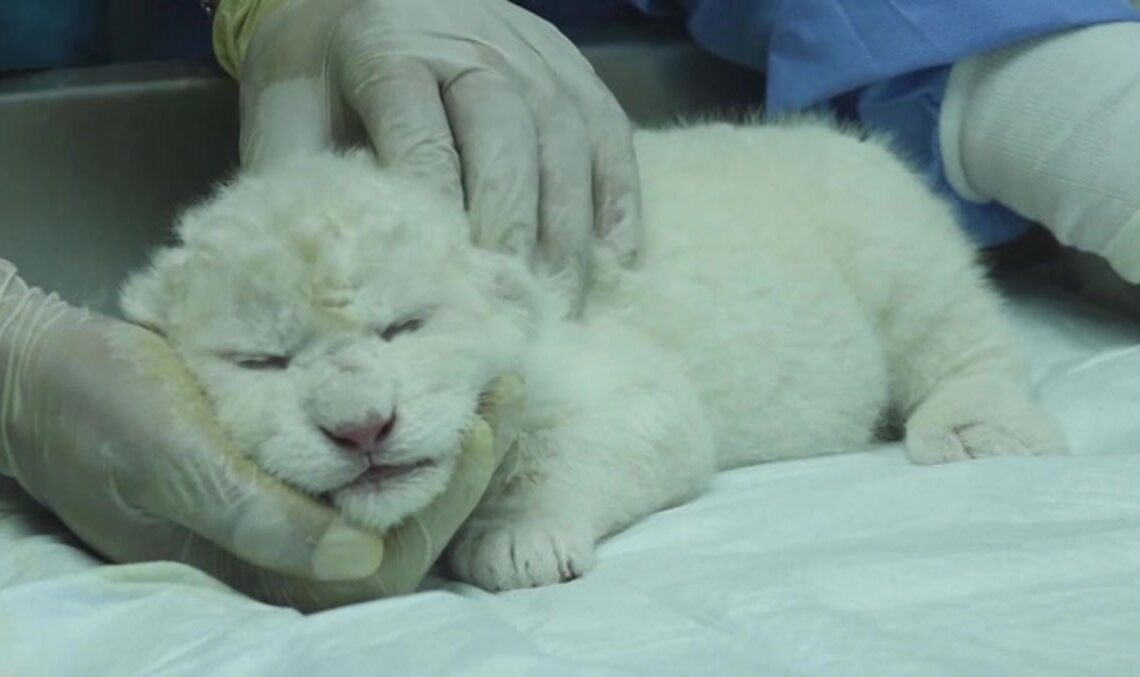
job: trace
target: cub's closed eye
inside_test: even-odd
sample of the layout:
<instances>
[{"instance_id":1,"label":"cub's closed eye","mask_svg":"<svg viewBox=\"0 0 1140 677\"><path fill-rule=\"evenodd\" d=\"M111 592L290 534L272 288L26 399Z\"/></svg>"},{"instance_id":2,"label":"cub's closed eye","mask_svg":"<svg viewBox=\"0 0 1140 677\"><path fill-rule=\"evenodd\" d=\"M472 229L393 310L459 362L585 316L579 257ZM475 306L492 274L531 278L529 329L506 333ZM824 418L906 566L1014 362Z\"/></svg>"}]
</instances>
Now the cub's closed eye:
<instances>
[{"instance_id":1,"label":"cub's closed eye","mask_svg":"<svg viewBox=\"0 0 1140 677\"><path fill-rule=\"evenodd\" d=\"M411 319L405 321L393 324L382 330L380 333L381 338L386 341L390 341L400 334L409 333L416 331L422 327L423 323L422 319Z\"/></svg>"},{"instance_id":2,"label":"cub's closed eye","mask_svg":"<svg viewBox=\"0 0 1140 677\"><path fill-rule=\"evenodd\" d=\"M276 355L239 355L229 357L230 361L243 368L254 370L281 370L287 368L290 363L289 357Z\"/></svg>"}]
</instances>

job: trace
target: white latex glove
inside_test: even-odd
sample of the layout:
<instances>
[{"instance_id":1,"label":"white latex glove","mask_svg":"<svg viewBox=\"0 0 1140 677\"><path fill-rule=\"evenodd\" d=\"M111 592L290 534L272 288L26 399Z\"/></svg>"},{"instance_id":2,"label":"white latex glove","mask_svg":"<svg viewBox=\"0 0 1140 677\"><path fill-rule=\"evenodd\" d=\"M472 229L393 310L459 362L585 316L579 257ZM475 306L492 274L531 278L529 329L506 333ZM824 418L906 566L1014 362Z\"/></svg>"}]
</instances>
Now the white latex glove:
<instances>
[{"instance_id":1,"label":"white latex glove","mask_svg":"<svg viewBox=\"0 0 1140 677\"><path fill-rule=\"evenodd\" d=\"M176 560L200 568L239 590L268 601L314 609L413 591L441 549L479 500L498 461L487 424L480 424L469 437L452 485L439 500L405 525L382 537L345 525L338 513L275 481L241 456L217 428L208 404L168 343L146 330L72 307L22 283L12 265L0 259L0 474L10 476L92 547L117 562ZM489 394L490 409L510 410L518 385Z\"/></svg>"},{"instance_id":2,"label":"white latex glove","mask_svg":"<svg viewBox=\"0 0 1140 677\"><path fill-rule=\"evenodd\" d=\"M1064 244L1102 256L1122 278L1134 284L1140 283L1140 163L1135 159L1140 147L1140 21L1102 24L1053 34L966 59L954 66L941 109L940 142L948 181L962 197L980 202L996 200L1028 219L1042 223Z\"/></svg>"},{"instance_id":3,"label":"white latex glove","mask_svg":"<svg viewBox=\"0 0 1140 677\"><path fill-rule=\"evenodd\" d=\"M518 253L564 274L580 296L594 235L612 247L621 261L632 261L640 241L639 183L628 118L576 47L551 25L505 0L222 0L214 33L220 59L230 52L241 83L242 157L245 165L257 166L336 145L349 136L352 124L362 123L382 163L418 171L468 210L476 244Z\"/></svg>"}]
</instances>

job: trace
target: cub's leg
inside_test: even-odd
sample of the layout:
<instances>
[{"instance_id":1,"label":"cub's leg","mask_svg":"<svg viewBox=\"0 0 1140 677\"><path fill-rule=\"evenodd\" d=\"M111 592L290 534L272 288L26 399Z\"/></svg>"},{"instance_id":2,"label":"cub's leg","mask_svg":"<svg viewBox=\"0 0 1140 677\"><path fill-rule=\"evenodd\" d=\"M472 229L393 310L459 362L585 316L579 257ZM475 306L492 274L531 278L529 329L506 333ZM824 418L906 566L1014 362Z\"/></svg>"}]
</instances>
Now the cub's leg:
<instances>
[{"instance_id":1,"label":"cub's leg","mask_svg":"<svg viewBox=\"0 0 1140 677\"><path fill-rule=\"evenodd\" d=\"M940 300L932 292L914 307L899 309L888 325L895 403L906 416L905 441L909 456L915 463L928 464L989 456L1061 453L1065 450L1064 436L1055 420L1032 401L1026 369L1005 327L993 295L976 277L963 274Z\"/></svg>"},{"instance_id":2,"label":"cub's leg","mask_svg":"<svg viewBox=\"0 0 1140 677\"><path fill-rule=\"evenodd\" d=\"M613 351L610 345L603 351L546 349L527 374L528 406L519 443L503 464L485 498L449 546L447 560L456 577L492 591L551 584L576 578L591 568L596 541L650 513L684 501L700 491L712 473L714 455L712 435L703 412L692 391L668 359L655 358L647 347L637 352Z\"/></svg>"},{"instance_id":3,"label":"cub's leg","mask_svg":"<svg viewBox=\"0 0 1140 677\"><path fill-rule=\"evenodd\" d=\"M948 208L899 165L894 171L885 166L877 176L889 184L878 187L879 194L889 196L878 211L878 220L858 245L859 255L845 259L860 262L855 276L874 308L890 371L891 397L895 410L905 418L905 441L909 456L915 463L928 464L997 455L1059 453L1065 450L1064 436L1055 419L1033 402L1026 366L1002 315L997 294L988 284L970 246Z\"/></svg>"}]
</instances>

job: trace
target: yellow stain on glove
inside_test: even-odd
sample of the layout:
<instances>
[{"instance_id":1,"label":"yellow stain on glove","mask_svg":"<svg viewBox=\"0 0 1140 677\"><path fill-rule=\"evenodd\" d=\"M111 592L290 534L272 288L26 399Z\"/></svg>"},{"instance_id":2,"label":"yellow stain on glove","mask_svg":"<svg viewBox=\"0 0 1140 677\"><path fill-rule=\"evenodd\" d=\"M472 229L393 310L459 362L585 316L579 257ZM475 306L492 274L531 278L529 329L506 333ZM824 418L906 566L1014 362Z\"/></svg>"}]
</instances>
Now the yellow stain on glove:
<instances>
[{"instance_id":1,"label":"yellow stain on glove","mask_svg":"<svg viewBox=\"0 0 1140 677\"><path fill-rule=\"evenodd\" d=\"M483 397L480 416L466 434L459 463L445 492L424 510L412 516L385 535L385 554L378 574L388 595L413 593L422 579L462 523L477 505L488 485L492 475L517 436L517 415L521 408L524 389L522 381L514 376L500 378Z\"/></svg>"},{"instance_id":2,"label":"yellow stain on glove","mask_svg":"<svg viewBox=\"0 0 1140 677\"><path fill-rule=\"evenodd\" d=\"M493 383L482 397L478 416L466 433L458 463L445 491L425 508L383 534L383 554L379 570L367 578L355 581L320 581L290 577L263 577L242 581L236 587L266 602L286 605L310 612L376 599L413 593L456 532L475 508L490 484L493 474L517 439L518 421L525 392L524 382L516 376L505 376ZM328 556L337 557L336 548L331 548ZM234 580L226 579L233 586Z\"/></svg>"},{"instance_id":3,"label":"yellow stain on glove","mask_svg":"<svg viewBox=\"0 0 1140 677\"><path fill-rule=\"evenodd\" d=\"M221 0L216 7L212 33L212 38L216 60L234 79L239 79L240 65L257 26L266 13L281 4L283 0Z\"/></svg>"}]
</instances>

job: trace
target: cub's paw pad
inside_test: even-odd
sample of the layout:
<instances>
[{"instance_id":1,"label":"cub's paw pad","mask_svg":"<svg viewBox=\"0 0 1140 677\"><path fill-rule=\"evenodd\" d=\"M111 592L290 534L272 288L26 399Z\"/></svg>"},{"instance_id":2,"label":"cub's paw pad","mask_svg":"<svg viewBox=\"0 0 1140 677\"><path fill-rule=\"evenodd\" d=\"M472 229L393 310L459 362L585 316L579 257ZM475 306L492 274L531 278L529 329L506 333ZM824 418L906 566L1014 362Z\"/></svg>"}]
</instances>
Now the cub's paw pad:
<instances>
[{"instance_id":1,"label":"cub's paw pad","mask_svg":"<svg viewBox=\"0 0 1140 677\"><path fill-rule=\"evenodd\" d=\"M514 521L476 521L463 527L449 546L448 562L454 574L461 579L491 592L555 584L578 578L591 568L593 563L593 542L582 535L580 530L553 520L545 521L531 518Z\"/></svg>"}]
</instances>

